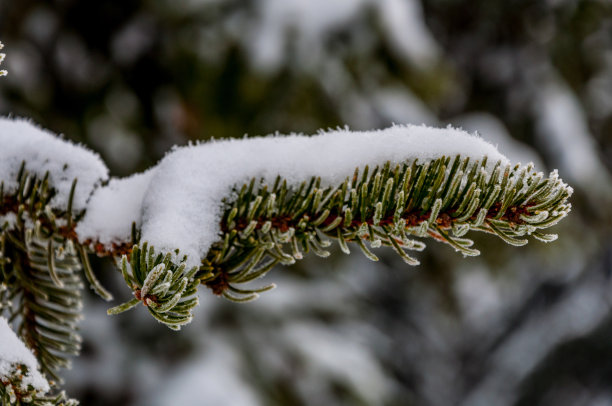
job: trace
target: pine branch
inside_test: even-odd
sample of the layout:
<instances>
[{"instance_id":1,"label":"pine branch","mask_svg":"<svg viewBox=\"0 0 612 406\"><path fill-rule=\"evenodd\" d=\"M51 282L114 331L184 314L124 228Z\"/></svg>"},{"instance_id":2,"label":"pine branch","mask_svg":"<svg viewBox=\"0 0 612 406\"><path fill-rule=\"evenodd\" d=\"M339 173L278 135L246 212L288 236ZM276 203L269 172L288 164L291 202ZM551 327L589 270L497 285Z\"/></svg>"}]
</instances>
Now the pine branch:
<instances>
[{"instance_id":1,"label":"pine branch","mask_svg":"<svg viewBox=\"0 0 612 406\"><path fill-rule=\"evenodd\" d=\"M15 372L8 378L0 380L0 404L7 406L20 406L24 405L33 406L75 406L80 403L73 399L68 398L64 391L62 391L55 395L47 395L29 385L24 391L21 384L24 376L29 372L27 367L20 365L15 368Z\"/></svg>"},{"instance_id":2,"label":"pine branch","mask_svg":"<svg viewBox=\"0 0 612 406\"><path fill-rule=\"evenodd\" d=\"M76 326L80 310L80 283L77 272L82 268L91 287L103 298L110 299L110 295L99 283L89 265L87 250L114 257L135 298L109 310L109 314L116 314L142 303L157 320L176 330L191 320L197 286L202 283L216 294L240 302L252 300L275 285L253 288L244 285L263 276L277 264L290 265L310 252L323 257L330 255L328 248L334 239L347 255L354 243L370 260L379 260L373 250L388 245L410 266L420 263L411 252L423 250L426 244L416 238L431 238L449 245L466 256L480 254L465 233L479 231L496 235L509 244L524 245L529 235L546 243L557 237L540 232L561 220L570 210L568 199L573 191L553 172L546 178L530 166L492 164L474 159L486 151L497 159L504 159L492 146L457 130L436 130L414 127L391 127L376 136L389 142L414 147L418 137L428 135L438 139L423 156L440 156L441 142L451 135L465 146L474 147L477 152L464 156L417 159L421 155L410 153L403 163L387 163L380 167L357 169L352 176L335 185L325 184L317 176L295 185L278 175L273 185L255 177L221 202L226 187L211 179L203 180L204 189L198 189L198 182L187 183L195 190L179 191L183 197L204 199L202 211L215 211L211 204L222 204L224 213L219 218L219 239L214 243L214 222L195 223L213 227L201 232L211 244L189 243L199 239L184 212L177 214L182 224L161 242L172 245L178 236L182 243L157 251L149 244L152 234L140 241L142 223L132 225L132 241L112 239L108 236L125 235L125 224L108 226L92 215L90 201L98 196L97 209L116 199L124 199L127 184L144 193L154 174L159 174L168 189L185 170L192 170L206 159L224 165L210 150L177 149L152 170L106 189L98 183L104 180L104 168L84 150L74 159L71 177L76 175L75 166L88 166L86 188L90 197L81 191L78 199L80 211L73 220L74 183L67 199L66 165L51 176L61 187L49 184L49 173L41 178L28 175L22 167L18 177L18 192L5 195L0 187L0 214L10 220L2 227L3 261L3 282L9 289L0 299L18 304L10 312L11 317L20 319L20 333L39 358L44 372L57 379L56 369L67 365L68 355L78 352L79 342ZM346 132L342 135L323 134L310 142L309 159L300 158L300 165L308 164L322 142L343 137L348 142L358 135ZM144 198L141 194L128 200L135 223L143 211ZM371 133L357 137L363 155L372 148ZM257 143L262 153L267 146L281 152L290 141ZM157 225L157 234L169 231L165 215ZM181 200L171 199L163 201L181 212ZM253 168L265 172L259 160L254 165L241 167L243 171ZM223 179L244 179L239 171ZM168 208L156 202L158 210L168 215ZM37 176L48 162L44 160L38 163ZM49 202L56 192L60 197L52 207ZM187 212L195 216L194 204L190 201ZM175 233L185 228L190 230L184 237ZM67 202L67 207L58 209L57 202ZM233 147L233 152L244 153L246 149ZM191 258L178 250L189 249ZM159 215L154 209L148 220ZM214 199L210 199L210 184L213 188ZM104 193L91 196L96 188Z\"/></svg>"},{"instance_id":3,"label":"pine branch","mask_svg":"<svg viewBox=\"0 0 612 406\"><path fill-rule=\"evenodd\" d=\"M236 200L227 203L221 226L223 238L211 248L197 275L214 293L238 301L251 300L270 286L259 289L240 289L239 285L261 277L276 264L291 264L310 251L322 257L328 256L327 247L336 239L342 251L348 254L350 250L347 243L354 242L370 260L379 259L370 249L390 245L410 266L420 263L406 251L420 251L426 246L412 237L429 237L449 245L466 256L480 254L472 247L473 241L462 237L471 229L496 235L509 244L525 245L527 235L546 242L556 239L556 235L542 234L540 230L550 227L566 216L571 208L567 200L573 191L554 172L546 179L531 166L502 166L499 162L488 172L486 159L480 162L458 157L452 158L444 157L430 162L378 167L355 172L352 178L335 187L322 187L320 179L314 178L293 188L279 177L271 187L253 180L238 191Z\"/></svg>"},{"instance_id":4,"label":"pine branch","mask_svg":"<svg viewBox=\"0 0 612 406\"><path fill-rule=\"evenodd\" d=\"M0 200L2 204L0 214L14 213L13 222L0 225L0 238L1 268L0 281L4 287L2 311L7 313L10 320L17 320L19 324L18 333L38 359L41 370L57 384L62 382L57 373L59 369L71 366L68 358L79 353L81 340L77 325L82 316L81 290L83 286L79 274L81 267L78 255L70 235L71 225L70 207L65 211L52 210L48 204L55 193L46 176L42 179L30 176L22 164L18 177L19 191L10 195L4 193L4 183L0 184Z\"/></svg>"},{"instance_id":5,"label":"pine branch","mask_svg":"<svg viewBox=\"0 0 612 406\"><path fill-rule=\"evenodd\" d=\"M108 314L118 314L142 303L157 320L175 330L179 330L182 325L189 323L192 319L192 309L200 303L195 295L200 282L193 277L198 270L197 266L187 270L184 258L178 266L171 261L171 254L156 254L153 248L144 243L141 249L137 244L132 248L129 263L126 255L122 255L120 268L125 281L134 291L135 298L123 304L108 310Z\"/></svg>"},{"instance_id":6,"label":"pine branch","mask_svg":"<svg viewBox=\"0 0 612 406\"><path fill-rule=\"evenodd\" d=\"M234 191L235 199L226 200L219 241L213 244L195 275L195 279L208 287L216 294L238 302L254 300L260 293L275 287L271 284L260 288L247 288L240 286L263 276L277 264L290 265L310 251L323 258L331 255L327 249L334 239L345 254L350 253L349 243L354 243L371 260L378 260L372 249L389 245L408 265L418 265L419 261L408 251L422 251L426 244L413 238L430 238L447 244L465 256L479 255L479 251L473 247L473 241L464 237L470 231L480 231L498 236L507 243L518 246L526 244L528 235L547 243L557 238L555 234L542 234L541 230L551 227L567 215L571 207L567 200L573 191L553 171L547 179L530 165L488 165L486 159L475 161L457 156L453 158L445 157L422 163L416 161L392 166L389 162L381 167L357 169L352 177L335 186L323 186L319 177L297 185L290 185L279 176L272 186L256 178ZM147 278L162 278L154 266L161 262L162 255L149 248L147 268L142 270L142 255L132 255L129 262L123 257L124 278L134 290L136 299L110 310L115 313L126 310L141 301L147 304L140 291ZM130 266L140 270L137 282L125 269ZM167 325L176 328L175 320ZM171 262L163 262L167 268Z\"/></svg>"},{"instance_id":7,"label":"pine branch","mask_svg":"<svg viewBox=\"0 0 612 406\"><path fill-rule=\"evenodd\" d=\"M34 356L12 330L6 319L0 317L0 353L0 401L2 405L37 405L41 406L62 405L75 405L79 402L66 398L64 391L53 395L49 394L50 386L48 382L39 371L39 366Z\"/></svg>"}]
</instances>

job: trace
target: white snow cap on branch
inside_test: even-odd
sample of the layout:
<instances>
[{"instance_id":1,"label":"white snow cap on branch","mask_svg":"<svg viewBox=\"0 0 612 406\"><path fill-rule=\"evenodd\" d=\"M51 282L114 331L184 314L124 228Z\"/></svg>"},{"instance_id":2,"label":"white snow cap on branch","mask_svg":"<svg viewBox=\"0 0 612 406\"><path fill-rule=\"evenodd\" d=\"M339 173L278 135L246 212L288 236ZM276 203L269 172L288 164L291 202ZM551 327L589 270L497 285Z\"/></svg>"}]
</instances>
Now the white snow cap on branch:
<instances>
[{"instance_id":1,"label":"white snow cap on branch","mask_svg":"<svg viewBox=\"0 0 612 406\"><path fill-rule=\"evenodd\" d=\"M5 318L0 317L0 381L10 381L15 374L20 375L19 365L26 365L28 372L22 377L20 389L26 392L30 384L35 390L45 393L50 390L49 383L38 370L38 364L33 354L14 333Z\"/></svg>"},{"instance_id":2,"label":"white snow cap on branch","mask_svg":"<svg viewBox=\"0 0 612 406\"><path fill-rule=\"evenodd\" d=\"M4 191L10 193L15 192L19 186L16 179L22 163L26 161L26 170L31 173L41 178L49 171L50 181L57 193L50 203L52 207L66 209L73 180L78 177L73 203L73 210L77 211L85 209L87 200L95 187L103 180L108 179L108 169L99 155L83 147L62 139L49 131L43 129L24 119L0 118L0 182L4 182Z\"/></svg>"},{"instance_id":3,"label":"white snow cap on branch","mask_svg":"<svg viewBox=\"0 0 612 406\"><path fill-rule=\"evenodd\" d=\"M297 134L214 141L173 149L152 169L142 176L119 180L97 191L92 198L88 212L76 230L82 241L92 237L107 244L113 240L129 241L129 228L125 224L125 211L120 224L109 220L109 214L120 212L125 207L131 207L131 220L142 226L141 240L147 241L161 251L171 252L179 248L181 255L188 254L188 266L198 265L210 247L219 237L219 226L222 216L222 199L231 197L232 188L248 182L252 178L262 178L271 184L279 174L291 184L297 184L312 177L320 177L325 185L340 184L359 167L381 165L388 161L395 163L418 160L422 162L445 156L459 155L480 161L486 155L491 166L498 161L509 162L496 148L479 137L451 127L441 129L412 125L406 126L394 126L383 130L369 131L351 131L345 129L323 132L313 136Z\"/></svg>"},{"instance_id":4,"label":"white snow cap on branch","mask_svg":"<svg viewBox=\"0 0 612 406\"><path fill-rule=\"evenodd\" d=\"M77 226L75 230L81 241L94 240L108 247L115 243L130 241L133 221L137 227L141 227L141 216L144 196L156 168L152 168L147 171L129 176L121 179L114 178L104 187L96 189L88 205L86 214Z\"/></svg>"}]
</instances>

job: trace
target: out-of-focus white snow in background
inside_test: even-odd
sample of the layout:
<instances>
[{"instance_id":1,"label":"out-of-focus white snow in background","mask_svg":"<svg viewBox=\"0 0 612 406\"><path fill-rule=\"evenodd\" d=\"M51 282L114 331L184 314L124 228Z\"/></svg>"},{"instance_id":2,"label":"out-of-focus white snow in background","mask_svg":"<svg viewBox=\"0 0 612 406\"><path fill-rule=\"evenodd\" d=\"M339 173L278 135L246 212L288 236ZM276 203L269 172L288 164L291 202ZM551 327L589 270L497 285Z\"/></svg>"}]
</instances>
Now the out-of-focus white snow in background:
<instances>
[{"instance_id":1,"label":"out-of-focus white snow in background","mask_svg":"<svg viewBox=\"0 0 612 406\"><path fill-rule=\"evenodd\" d=\"M612 111L612 43L607 22L597 25L580 40L570 17L595 4L606 10L605 1L556 1L530 7L497 2L464 2L460 11L451 2L406 0L259 0L243 4L230 0L160 1L131 17L108 40L112 63L99 63L101 56L74 31L62 32L63 17L44 4L29 13L19 38L4 41L7 57L3 65L10 73L0 84L0 110L3 114L56 100L49 83L50 67L69 74L62 79L73 88L86 90L110 81L104 107L88 109L86 123L57 120L54 124L81 131L117 173L137 171L137 157L154 152L160 155L173 144L182 142L194 120L184 90L168 84L150 95L127 85L128 79L112 69L128 69L152 53L156 59L190 54L199 64L179 58L182 75L202 75L217 66L246 70L241 87L245 100L262 90L266 78L277 80L285 87L265 99L278 113L255 111L253 121L265 120L271 131L290 122L289 131L314 132L312 112L333 111L336 124L364 130L406 123L442 126L449 124L482 135L513 162L534 162L539 171L559 170L560 176L576 189L573 212L554 229L561 237L551 245L533 241L524 248L507 247L500 241L476 236L482 257L464 259L447 247L430 242L418 268L407 267L389 249L378 264L367 261L356 248L348 258L336 250L328 260L309 258L295 267L274 269L266 278L279 286L253 303L237 305L215 297L203 287L194 322L178 333L170 332L139 307L120 316L106 317L104 305L92 297L86 304L83 354L65 376L69 393L89 404L163 405L168 404L230 404L234 406L293 404L365 405L404 404L431 405L514 405L530 393L540 396L521 404L568 405L608 405L612 389L604 372L610 365L605 339L587 347L588 341L610 332L611 199L609 122ZM316 105L298 115L283 109L294 100L282 97L297 77L310 85L301 90ZM101 263L99 273L120 301L129 295L115 271ZM159 133L140 137L134 121L143 115L158 123ZM558 47L580 41L570 61L557 56ZM228 91L200 96L220 105L243 101L224 98ZM576 60L590 65L576 77L563 71ZM231 117L223 125L246 132L245 124ZM248 67L222 64L239 53ZM20 105L5 89L24 94ZM58 46L45 53L39 51L56 39ZM44 124L45 114L34 110L35 120ZM222 73L206 77L211 81L222 80ZM145 115L147 104L151 104L151 118ZM459 14L442 17L446 10Z\"/></svg>"}]
</instances>

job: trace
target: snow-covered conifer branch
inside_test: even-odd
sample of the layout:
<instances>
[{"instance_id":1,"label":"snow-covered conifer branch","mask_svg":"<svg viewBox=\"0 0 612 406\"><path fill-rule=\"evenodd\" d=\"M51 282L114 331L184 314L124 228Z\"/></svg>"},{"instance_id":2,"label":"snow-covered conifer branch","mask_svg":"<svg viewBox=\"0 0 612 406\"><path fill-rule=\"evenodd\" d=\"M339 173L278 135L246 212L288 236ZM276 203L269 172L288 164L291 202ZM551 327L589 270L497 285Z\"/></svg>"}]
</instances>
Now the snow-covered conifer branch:
<instances>
[{"instance_id":1,"label":"snow-covered conifer branch","mask_svg":"<svg viewBox=\"0 0 612 406\"><path fill-rule=\"evenodd\" d=\"M109 310L108 314L117 314L129 309L140 303L146 306L150 313L158 320L174 330L179 330L182 325L189 323L192 319L192 309L198 305L198 300L195 296L200 282L194 277L199 268L194 266L187 270L184 258L178 265L173 262L169 253L164 256L156 253L153 247L148 248L146 241L141 248L136 244L132 248L129 263L126 254L121 257L121 270L126 283L134 289L134 299Z\"/></svg>"},{"instance_id":2,"label":"snow-covered conifer branch","mask_svg":"<svg viewBox=\"0 0 612 406\"><path fill-rule=\"evenodd\" d=\"M0 181L1 283L8 289L0 295L3 311L20 322L19 333L38 358L43 372L57 380L56 369L67 365L67 355L78 352L80 340L75 327L80 314L80 269L93 289L104 298L110 298L90 268L87 252L113 257L135 298L109 310L114 315L142 303L157 320L176 330L191 321L198 285L203 284L217 294L235 301L250 301L274 285L253 288L242 285L261 277L278 264L291 264L310 252L325 257L333 240L345 254L358 247L369 259L376 260L375 248L389 246L409 265L419 264L413 252L425 249L421 238L432 238L447 244L464 255L478 255L472 241L464 237L470 230L494 234L509 244L524 245L529 235L543 241L553 241L557 236L541 233L567 215L572 191L554 172L546 176L529 165L513 165L491 145L480 138L452 128L434 129L421 126L395 126L382 131L357 132L341 129L312 136L294 135L211 142L173 149L157 166L126 179L108 179L108 171L98 156L81 147L60 140L25 121L0 120Z\"/></svg>"},{"instance_id":3,"label":"snow-covered conifer branch","mask_svg":"<svg viewBox=\"0 0 612 406\"><path fill-rule=\"evenodd\" d=\"M274 285L253 289L240 286L262 276L277 264L291 264L308 252L327 257L331 240L337 240L343 252L350 252L349 243L354 243L369 259L378 259L372 250L385 244L395 250L408 264L415 265L419 262L407 251L424 249L423 242L412 239L428 237L444 242L466 255L475 255L479 253L464 236L470 230L495 234L510 244L524 245L528 234L548 242L556 237L540 233L564 217L570 209L567 199L572 191L553 173L547 178L531 166L512 165L492 146L479 138L451 128L441 129L413 126L395 126L385 130L371 132L331 131L310 137L299 135L220 141L173 149L157 166L142 174L122 180L115 180L94 192L86 214L76 229L77 235L101 255L123 253L135 243L146 242L155 249L148 257L157 264L170 253L173 263L198 268L194 278L216 293L234 301L249 301ZM147 273L134 282L135 271L123 273L136 298L113 309L112 314L130 308L139 302L158 305L141 294ZM109 221L113 213L120 211L122 222ZM173 290L173 300L185 300ZM134 224L138 232L134 233L127 224ZM191 319L185 314L174 321ZM148 273L159 268L148 266Z\"/></svg>"},{"instance_id":4,"label":"snow-covered conifer branch","mask_svg":"<svg viewBox=\"0 0 612 406\"><path fill-rule=\"evenodd\" d=\"M84 212L87 199L93 190L107 175L107 168L96 155L79 146L71 144L23 120L2 119L0 126L0 313L11 320L21 338L37 359L41 370L47 377L54 391L61 382L58 371L70 365L70 357L79 353L81 340L77 325L82 316L81 292L83 287L80 274L82 267L78 252L81 248L74 232L75 225ZM34 404L72 404L60 393L36 397Z\"/></svg>"},{"instance_id":5,"label":"snow-covered conifer branch","mask_svg":"<svg viewBox=\"0 0 612 406\"><path fill-rule=\"evenodd\" d=\"M571 210L567 200L572 191L553 172L548 179L533 171L533 166L503 165L499 160L489 172L486 157L481 161L458 157L444 157L422 163L416 160L409 164L385 164L370 170L368 166L336 186L322 186L320 177L291 187L279 176L272 186L253 180L238 191L235 199L227 203L221 224L222 236L209 250L199 273L204 283L216 293L235 300L256 298L257 291L240 289L236 285L258 278L277 263L290 264L310 251L324 258L330 254L326 249L335 239L344 253L351 252L348 243L354 242L369 259L378 260L372 249L382 245L392 247L408 265L417 265L419 261L406 251L421 251L425 244L412 238L429 237L449 245L466 256L480 254L472 247L473 241L462 237L470 230L491 233L514 245L525 245L528 234L541 241L553 241L557 236L540 233L564 217Z\"/></svg>"},{"instance_id":6,"label":"snow-covered conifer branch","mask_svg":"<svg viewBox=\"0 0 612 406\"><path fill-rule=\"evenodd\" d=\"M2 312L19 322L18 333L38 358L42 371L56 382L62 382L56 371L70 365L69 356L79 354L81 340L77 325L82 316L81 292L83 285L79 276L81 265L71 233L68 211L55 211L49 207L55 192L47 175L40 179L29 174L22 165L17 178L19 185L16 192L8 194L4 190L4 183L0 183L0 213L10 220L0 224L0 282L7 288L3 295L6 299Z\"/></svg>"},{"instance_id":7,"label":"snow-covered conifer branch","mask_svg":"<svg viewBox=\"0 0 612 406\"><path fill-rule=\"evenodd\" d=\"M50 389L50 385L38 369L36 358L14 333L10 327L6 319L0 316L0 401L2 405L11 406L29 405L38 406L73 406L79 403L66 397L63 392L56 395L47 395Z\"/></svg>"}]
</instances>

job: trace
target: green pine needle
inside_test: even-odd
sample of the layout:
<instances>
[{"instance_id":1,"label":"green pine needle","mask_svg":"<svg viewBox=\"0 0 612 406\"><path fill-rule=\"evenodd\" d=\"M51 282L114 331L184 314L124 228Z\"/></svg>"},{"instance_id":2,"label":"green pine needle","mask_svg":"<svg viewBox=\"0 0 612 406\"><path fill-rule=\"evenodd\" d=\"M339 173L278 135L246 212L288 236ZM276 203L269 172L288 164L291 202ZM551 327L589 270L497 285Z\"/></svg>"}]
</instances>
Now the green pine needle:
<instances>
[{"instance_id":1,"label":"green pine needle","mask_svg":"<svg viewBox=\"0 0 612 406\"><path fill-rule=\"evenodd\" d=\"M78 332L78 323L82 317L81 311L82 307L81 291L83 287L80 276L81 264L79 256L72 241L68 237L70 227L60 225L59 219L66 213L52 210L48 204L54 194L53 188L49 185L48 174L41 179L30 176L22 164L17 180L19 185L17 193L12 195L4 194L4 186L0 183L0 214L11 212L17 215L13 226L0 225L0 270L0 284L4 287L4 293L0 292L2 305L0 311L18 325L18 333L37 358L42 372L57 384L62 383L57 371L70 366L70 358L80 352L81 338Z\"/></svg>"},{"instance_id":2,"label":"green pine needle","mask_svg":"<svg viewBox=\"0 0 612 406\"><path fill-rule=\"evenodd\" d=\"M127 284L132 288L135 297L128 301L107 311L109 315L119 314L132 308L141 303L148 308L149 312L160 322L175 330L188 323L192 320L192 309L198 305L197 297L193 297L201 280L195 278L198 267L187 269L183 259L178 265L173 262L171 255L156 254L155 250L145 242L142 246L136 245L132 247L131 258L129 262L126 255L122 256L120 268Z\"/></svg>"},{"instance_id":3,"label":"green pine needle","mask_svg":"<svg viewBox=\"0 0 612 406\"><path fill-rule=\"evenodd\" d=\"M272 187L254 179L241 187L233 201L226 201L225 214L221 223L222 241L212 246L199 273L209 274L203 282L217 294L239 302L255 299L257 289L240 289L235 286L254 279L248 276L257 269L257 278L263 275L257 264L272 261L289 264L311 251L320 256L330 255L320 244L321 238L336 240L343 252L350 253L349 243L353 241L370 260L379 260L370 248L390 245L409 265L418 265L418 260L407 254L405 250L423 250L424 243L410 239L406 236L428 237L447 244L466 256L479 255L471 240L463 238L470 230L494 234L511 245L526 245L525 234L542 241L552 241L556 236L538 232L555 224L569 213L571 206L567 201L573 191L552 172L548 178L533 170L533 166L487 165L487 160L475 161L457 156L453 158L445 157L423 163L415 162L392 166L389 162L380 167L357 169L351 179L347 179L340 185L322 186L320 178L313 178L292 188L279 176Z\"/></svg>"}]
</instances>

